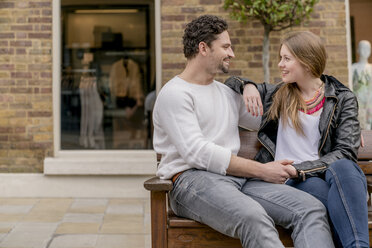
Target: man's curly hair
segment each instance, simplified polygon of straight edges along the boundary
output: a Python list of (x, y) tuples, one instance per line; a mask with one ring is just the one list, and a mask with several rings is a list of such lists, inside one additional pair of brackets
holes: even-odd
[(212, 42), (217, 39), (217, 35), (218, 35), (227, 30), (228, 26), (226, 21), (216, 16), (210, 15), (203, 15), (194, 20), (187, 24), (184, 33), (183, 40), (184, 50), (184, 54), (187, 59), (190, 59), (196, 56), (199, 51), (199, 43), (204, 42), (210, 47)]

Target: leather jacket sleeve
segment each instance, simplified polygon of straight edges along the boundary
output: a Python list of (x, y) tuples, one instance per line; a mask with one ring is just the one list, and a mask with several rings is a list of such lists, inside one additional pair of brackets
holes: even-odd
[(258, 84), (249, 79), (241, 77), (233, 76), (228, 78), (225, 82), (226, 85), (239, 94), (243, 94), (244, 86), (248, 84), (253, 84), (258, 90), (260, 94), (262, 102), (264, 102), (266, 96), (268, 91), (272, 91), (273, 89), (277, 87), (277, 86), (271, 84), (265, 83)]
[(357, 162), (357, 156), (360, 143), (360, 127), (358, 119), (358, 105), (357, 100), (354, 94), (350, 92), (343, 95), (334, 106), (333, 112), (332, 116), (329, 116), (330, 120), (327, 129), (322, 131), (325, 132), (325, 138), (321, 139), (320, 149), (319, 153), (320, 159), (312, 161), (305, 161), (298, 164), (293, 164), (299, 173), (300, 180), (304, 180), (308, 177), (314, 176), (318, 176), (325, 172), (329, 165), (340, 159), (348, 159), (354, 162)]

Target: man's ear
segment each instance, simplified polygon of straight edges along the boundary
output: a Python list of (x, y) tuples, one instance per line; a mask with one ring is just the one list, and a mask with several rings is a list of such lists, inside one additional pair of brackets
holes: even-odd
[(204, 42), (200, 42), (199, 45), (199, 53), (200, 53), (204, 56), (206, 56), (207, 52), (208, 48), (209, 49), (208, 45)]

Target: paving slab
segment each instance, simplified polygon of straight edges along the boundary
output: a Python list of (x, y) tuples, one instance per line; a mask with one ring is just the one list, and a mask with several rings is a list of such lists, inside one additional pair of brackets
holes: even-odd
[(96, 248), (138, 248), (143, 247), (145, 246), (145, 242), (144, 237), (143, 235), (99, 235), (96, 246)]
[[(72, 235), (68, 234), (70, 235), (59, 235), (54, 237), (48, 248), (94, 248), (96, 244), (98, 236), (99, 235), (84, 234), (86, 235)], [(106, 248), (110, 248), (108, 245)]]
[(30, 212), (31, 208), (32, 210), (33, 205), (0, 205), (0, 213), (3, 214), (24, 214)]
[(63, 218), (62, 222), (79, 223), (101, 223), (103, 220), (104, 214), (97, 214), (79, 213), (66, 213)]
[(56, 231), (56, 234), (95, 234), (99, 232), (100, 224), (101, 223), (70, 223), (64, 222), (59, 225)]
[(54, 232), (58, 224), (52, 223), (21, 223), (16, 225), (14, 229), (5, 237), (0, 241), (0, 247), (13, 248), (46, 248), (46, 247)]

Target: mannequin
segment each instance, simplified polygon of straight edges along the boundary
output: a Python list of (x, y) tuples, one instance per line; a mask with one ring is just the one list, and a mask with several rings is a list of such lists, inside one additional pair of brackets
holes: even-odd
[(361, 40), (358, 46), (359, 62), (352, 64), (353, 85), (353, 89), (358, 99), (359, 107), (359, 119), (362, 129), (367, 130), (372, 130), (372, 93), (371, 95), (372, 87), (372, 64), (368, 63), (368, 59), (371, 53), (371, 45), (369, 41), (365, 40)]

